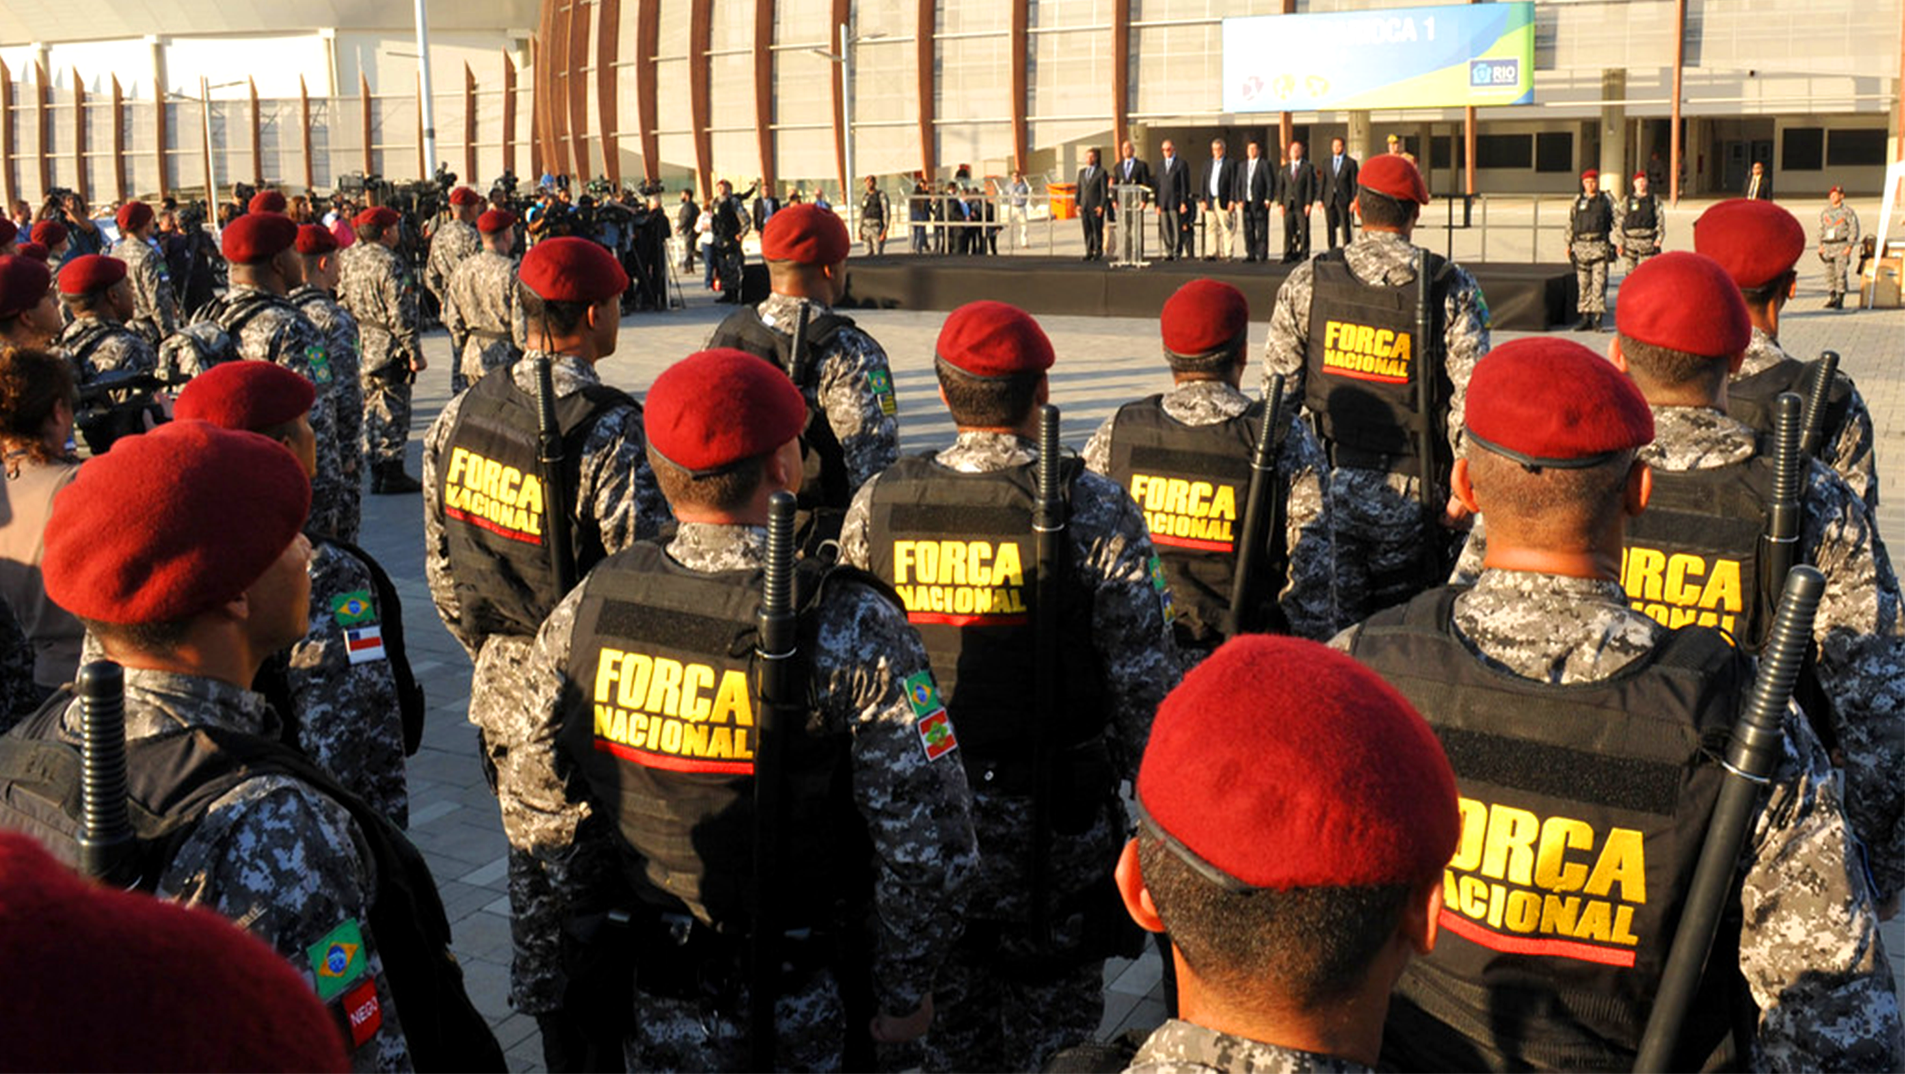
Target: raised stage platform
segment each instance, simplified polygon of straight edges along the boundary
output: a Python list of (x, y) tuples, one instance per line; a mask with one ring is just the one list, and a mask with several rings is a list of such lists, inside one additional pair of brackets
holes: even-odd
[[(1182, 284), (1199, 276), (1230, 282), (1248, 295), (1255, 319), (1267, 320), (1273, 297), (1291, 268), (1282, 264), (1202, 261), (1156, 262), (1142, 269), (1114, 269), (1073, 259), (1024, 256), (994, 257), (890, 257), (854, 258), (848, 262), (848, 292), (842, 307), (950, 310), (973, 300), (1004, 300), (1035, 314), (1156, 318), (1167, 298)], [(1568, 264), (1464, 264), (1482, 286), (1496, 328), (1537, 332), (1575, 320), (1575, 277)], [(748, 291), (766, 291), (763, 265), (758, 286), (750, 279)]]

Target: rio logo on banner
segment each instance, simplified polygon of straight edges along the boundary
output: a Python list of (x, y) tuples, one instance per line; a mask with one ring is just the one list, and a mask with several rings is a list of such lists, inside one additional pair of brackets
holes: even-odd
[(1223, 19), (1223, 110), (1228, 113), (1518, 105), (1534, 103), (1534, 3), (1517, 2), (1383, 9), (1321, 14), (1255, 16)]

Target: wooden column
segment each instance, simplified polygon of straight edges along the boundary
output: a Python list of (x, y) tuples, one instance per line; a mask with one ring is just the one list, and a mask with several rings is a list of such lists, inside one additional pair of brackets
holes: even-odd
[(1476, 173), (1477, 131), (1477, 116), (1475, 107), (1471, 106), (1465, 109), (1464, 147), (1465, 169), (1465, 192), (1471, 196), (1477, 194)]
[(309, 96), (304, 77), (300, 74), (299, 83), (300, 121), (300, 139), (305, 193), (309, 194), (315, 185), (315, 176), (313, 136)]
[[(1287, 164), (1283, 157), (1283, 152), (1294, 139), (1293, 114), (1287, 111), (1279, 113), (1279, 135), (1278, 160)], [(1282, 0), (1281, 12), (1286, 15), (1296, 13), (1296, 0)], [(1426, 145), (1424, 151), (1426, 159), (1427, 151)]]
[(250, 120), (250, 146), (252, 166), (252, 180), (254, 187), (261, 186), (264, 182), (264, 172), (262, 164), (261, 117), (260, 107), (255, 84), (255, 79), (247, 77)]
[[(833, 63), (831, 73), (833, 121), (836, 155), (836, 172), (843, 190), (851, 190), (853, 177), (847, 174), (846, 149), (849, 134), (846, 95), (845, 63)], [(850, 25), (851, 0), (833, 0), (829, 31), (830, 36), (828, 50), (838, 47), (842, 37), (841, 29)]]
[(420, 180), (427, 180), (431, 178), (431, 173), (425, 150), (424, 138), (422, 73), (420, 68), (416, 76), (418, 108), (417, 112), (416, 141), (417, 158)]
[(86, 109), (86, 92), (77, 67), (72, 70), (73, 80), (72, 84), (74, 115), (74, 160), (76, 168), (75, 188), (82, 198), (90, 204), (92, 198), (86, 156), (87, 134)]
[(545, 73), (537, 78), (539, 92), (546, 87), (549, 101), (545, 114), (542, 137), (545, 144), (545, 165), (556, 174), (576, 175), (576, 169), (569, 157), (569, 108), (567, 87), (569, 82), (568, 62), (573, 19), (573, 8), (560, 0), (549, 0), (553, 4), (559, 4), (554, 17), (553, 33), (548, 46), (539, 56), (539, 67), (546, 64)]
[[(1677, 0), (1675, 20), (1675, 40), (1671, 98), (1670, 182), (1671, 202), (1677, 207), (1682, 194), (1681, 177), (1683, 150), (1682, 122), (1681, 118), (1685, 51), (1687, 0)], [(1905, 78), (1901, 77), (1901, 84), (1905, 84)], [(1903, 68), (1900, 75), (1905, 76)]]
[(0, 60), (0, 193), (9, 209), (18, 198), (17, 160), (13, 113), (13, 92), (10, 69)]
[(516, 170), (517, 78), (516, 66), (506, 49), (503, 54), (503, 89), (501, 146), (502, 166), (505, 171), (514, 174)]
[(125, 119), (123, 93), (118, 77), (114, 75), (111, 80), (111, 101), (112, 131), (111, 140), (112, 170), (115, 199), (123, 201), (128, 197), (124, 139)]
[(621, 0), (597, 0), (598, 19), (595, 69), (599, 127), (599, 142), (603, 157), (604, 173), (610, 183), (619, 188), (622, 182), (620, 162), (619, 100), (616, 66), (619, 60), (619, 30)]
[(372, 144), (372, 99), (365, 74), (360, 70), (361, 131), (362, 135), (362, 161), (363, 171), (367, 176), (376, 172), (373, 162), (374, 158)]
[(935, 121), (936, 117), (935, 95), (936, 37), (936, 0), (919, 0), (917, 5), (916, 58), (918, 122), (921, 141), (922, 169), (929, 180), (935, 178), (937, 170)]
[[(155, 79), (154, 85), (155, 105), (155, 155), (157, 163), (158, 195), (162, 202), (169, 194), (168, 156), (169, 122), (169, 97), (162, 80)], [(4, 77), (0, 77), (0, 82), (5, 82)]]
[(463, 139), (465, 152), (463, 169), (465, 182), (480, 190), (477, 177), (477, 151), (476, 146), (477, 116), (477, 84), (471, 67), (466, 60), (465, 67), (464, 110)]
[(586, 184), (591, 176), (591, 163), (588, 145), (587, 95), (588, 83), (584, 73), (588, 60), (588, 47), (590, 36), (590, 20), (581, 0), (570, 0), (569, 54), (565, 77), (568, 106), (568, 131), (574, 176), (578, 184)]
[(1111, 149), (1111, 160), (1122, 159), (1122, 143), (1127, 140), (1128, 110), (1130, 89), (1129, 78), (1131, 51), (1131, 0), (1113, 0), (1111, 57), (1113, 65), (1111, 82), (1113, 99), (1112, 124), (1114, 144)]
[(540, 88), (541, 79), (539, 59), (542, 51), (540, 45), (532, 43), (532, 105), (530, 121), (530, 176), (532, 183), (539, 179), (548, 161), (543, 138), (546, 104), (544, 92)]
[[(658, 102), (657, 98), (658, 70), (659, 17), (662, 0), (638, 0), (635, 74), (636, 78), (638, 115), (645, 178), (651, 181), (659, 180)], [(836, 10), (847, 0), (835, 0)]]
[(531, 169), (539, 177), (544, 170), (555, 171), (553, 147), (546, 141), (553, 126), (550, 115), (555, 99), (555, 85), (549, 66), (556, 30), (556, 19), (559, 0), (543, 0), (539, 30), (531, 45), (532, 103), (531, 132), (532, 136)]
[(48, 79), (43, 63), (35, 62), (36, 82), (36, 125), (39, 151), (36, 155), (40, 195), (43, 199), (52, 185), (50, 175), (50, 155), (46, 148), (50, 142), (50, 107)]
[(712, 0), (691, 0), (689, 40), (689, 80), (693, 140), (699, 183), (704, 195), (713, 190), (711, 122), (711, 82)]
[[(774, 0), (755, 0), (755, 18), (753, 44), (754, 72), (754, 102), (760, 174), (768, 190), (778, 189), (778, 181), (773, 130), (773, 77), (774, 67), (772, 50), (775, 7)], [(850, 187), (842, 184), (842, 201), (850, 196)]]
[(1014, 158), (1013, 167), (1018, 170), (1026, 169), (1029, 150), (1029, 125), (1028, 121), (1029, 101), (1029, 0), (1012, 0), (1010, 16), (1010, 43), (1012, 79), (1012, 100), (1011, 115)]

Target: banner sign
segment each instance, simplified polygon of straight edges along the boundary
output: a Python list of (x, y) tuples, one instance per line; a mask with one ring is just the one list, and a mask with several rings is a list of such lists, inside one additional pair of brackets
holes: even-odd
[(1365, 10), (1351, 12), (1225, 18), (1222, 23), (1224, 112), (1317, 111), (1517, 105), (1534, 103), (1534, 3), (1530, 0), (1515, 2)]

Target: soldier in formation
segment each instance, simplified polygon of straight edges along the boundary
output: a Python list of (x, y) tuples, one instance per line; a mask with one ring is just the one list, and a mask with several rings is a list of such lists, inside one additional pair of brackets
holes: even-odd
[(452, 329), (453, 342), (460, 335), (462, 346), (453, 352), (465, 388), (492, 371), (510, 366), (522, 355), (527, 333), (514, 254), (516, 216), (507, 210), (492, 209), (482, 213), (476, 222), (482, 249), (459, 264), (449, 278), (443, 309), (446, 328)]
[(150, 242), (156, 226), (152, 208), (142, 201), (129, 201), (118, 210), (116, 218), (121, 237), (111, 250), (111, 256), (126, 264), (135, 302), (135, 311), (127, 323), (154, 347), (175, 331), (179, 324), (179, 309), (164, 260)]
[(1620, 203), (1619, 212), (1617, 252), (1624, 262), (1626, 271), (1631, 273), (1640, 262), (1661, 252), (1666, 234), (1665, 206), (1660, 197), (1651, 192), (1648, 176), (1643, 171), (1634, 173), (1631, 192)]
[(53, 345), (64, 329), (59, 297), (53, 288), (53, 277), (46, 264), (31, 258), (0, 254), (0, 345), (19, 347), (45, 347)]
[(372, 476), (372, 494), (405, 494), (418, 492), (422, 486), (405, 472), (405, 451), (411, 419), (411, 397), (415, 376), (427, 367), (419, 339), (420, 322), (414, 278), (395, 250), (399, 237), (399, 217), (393, 210), (381, 206), (363, 210), (352, 222), (358, 240), (340, 254), (339, 300), (358, 322), (360, 331), (361, 378), (365, 403), (364, 430), (366, 460)]
[(71, 318), (58, 341), (77, 371), (79, 385), (83, 387), (105, 373), (119, 371), (146, 373), (156, 371), (158, 359), (151, 343), (129, 326), (136, 304), (126, 262), (105, 255), (86, 255), (74, 259), (61, 274), (61, 297)]
[(359, 331), (355, 319), (336, 299), (339, 271), (338, 242), (332, 230), (313, 223), (299, 226), (295, 244), (303, 265), (303, 282), (286, 296), (318, 332), (332, 372), (332, 389), (336, 397), (336, 444), (341, 474), (342, 497), (333, 536), (344, 542), (356, 542), (361, 524), (364, 459), (362, 436), (364, 408)]
[(1829, 189), (1827, 207), (1821, 211), (1819, 233), (1819, 257), (1826, 267), (1828, 298), (1824, 308), (1841, 310), (1846, 289), (1847, 274), (1862, 236), (1859, 219), (1855, 211), (1845, 203), (1843, 188), (1836, 184)]
[(892, 210), (888, 195), (878, 188), (876, 177), (869, 175), (864, 179), (864, 189), (861, 199), (859, 228), (861, 241), (866, 244), (866, 256), (882, 256), (888, 235)]
[[(485, 206), (484, 199), (468, 186), (458, 186), (449, 195), (450, 217), (442, 222), (431, 238), (428, 257), (423, 276), (423, 285), (437, 303), (444, 325), (450, 336), (451, 354), (459, 359), (466, 349), (467, 330), (461, 323), (452, 323), (448, 314), (450, 299), (450, 282), (459, 266), (480, 252), (482, 246), (477, 221)], [(454, 360), (451, 371), (452, 393), (459, 393), (467, 388), (469, 382), (460, 360)]]
[(1577, 308), (1582, 317), (1574, 327), (1576, 331), (1599, 331), (1606, 306), (1607, 265), (1616, 257), (1611, 235), (1615, 225), (1615, 207), (1611, 198), (1600, 189), (1598, 169), (1586, 169), (1580, 175), (1581, 191), (1571, 205), (1568, 220), (1568, 254), (1575, 271), (1577, 284)]

